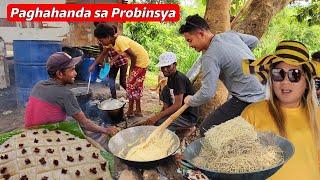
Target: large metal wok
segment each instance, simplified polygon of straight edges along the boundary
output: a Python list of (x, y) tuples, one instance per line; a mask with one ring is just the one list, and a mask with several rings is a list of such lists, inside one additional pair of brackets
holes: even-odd
[(130, 148), (131, 148), (139, 143), (137, 140), (142, 138), (146, 138), (158, 127), (156, 126), (138, 126), (136, 127), (132, 127), (121, 131), (111, 138), (109, 142), (108, 147), (111, 153), (122, 160), (128, 165), (137, 168), (144, 169), (148, 169), (153, 168), (157, 166), (162, 163), (165, 163), (169, 158), (172, 154), (174, 154), (179, 147), (180, 143), (180, 141), (178, 137), (175, 133), (171, 131), (166, 129), (165, 131), (172, 135), (174, 142), (169, 151), (168, 155), (164, 157), (158, 157), (158, 158), (151, 161), (135, 161), (129, 160), (124, 157), (126, 155)]
[(184, 152), (184, 161), (185, 165), (195, 170), (199, 170), (211, 179), (222, 179), (226, 180), (230, 179), (235, 180), (233, 179), (240, 180), (238, 179), (253, 180), (262, 180), (266, 179), (271, 176), (280, 169), (283, 165), (285, 163), (291, 158), (294, 153), (294, 147), (292, 143), (286, 139), (269, 132), (262, 133), (258, 133), (258, 135), (262, 143), (262, 144), (266, 145), (270, 144), (279, 146), (284, 154), (284, 162), (276, 166), (270, 168), (255, 172), (245, 173), (224, 173), (208, 169), (201, 167), (195, 165), (192, 161), (199, 153), (201, 149), (202, 145), (203, 137), (193, 142), (188, 146)]

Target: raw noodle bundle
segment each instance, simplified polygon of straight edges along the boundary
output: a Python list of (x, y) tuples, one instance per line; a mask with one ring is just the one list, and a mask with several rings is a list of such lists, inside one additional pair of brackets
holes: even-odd
[(278, 146), (268, 146), (262, 145), (253, 126), (241, 117), (237, 117), (210, 129), (206, 132), (202, 148), (199, 154), (193, 161), (197, 166), (224, 173), (240, 173), (257, 171), (269, 168), (278, 165), (284, 161), (282, 151)]

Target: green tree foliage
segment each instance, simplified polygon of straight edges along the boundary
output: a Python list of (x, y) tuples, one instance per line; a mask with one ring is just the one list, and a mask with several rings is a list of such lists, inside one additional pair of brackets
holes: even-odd
[[(158, 23), (154, 22), (142, 23), (124, 23), (124, 35), (129, 37), (138, 42), (145, 47), (149, 54), (151, 61), (149, 68), (150, 71), (159, 71), (159, 68), (155, 67), (158, 62), (158, 58), (160, 54), (166, 51), (171, 51), (177, 54), (178, 60), (178, 69), (183, 72), (186, 73), (198, 57), (199, 53), (189, 47), (183, 36), (178, 33), (178, 30), (181, 24), (183, 24), (186, 16), (197, 13), (203, 16), (205, 8), (198, 0), (199, 4), (196, 4), (196, 8), (190, 7), (181, 7), (181, 21), (174, 23)], [(197, 1), (194, 2), (197, 3)]]
[(316, 25), (320, 25), (320, 1), (318, 0), (314, 1), (313, 1), (311, 5), (306, 7), (302, 7), (298, 8), (297, 15), (296, 14), (297, 19), (299, 22), (303, 22), (303, 21), (307, 22), (309, 26)]
[(231, 1), (230, 14), (232, 16), (236, 16), (239, 12), (243, 6), (246, 1), (247, 0), (233, 0)]
[(258, 48), (255, 49), (254, 53), (256, 57), (260, 57), (267, 54), (273, 53), (277, 44), (282, 40), (297, 40), (302, 42), (308, 46), (310, 52), (320, 51), (319, 36), (320, 38), (320, 25), (315, 25), (310, 27), (307, 22), (298, 22), (295, 16), (298, 10), (296, 8), (292, 8), (288, 7), (276, 15), (272, 20), (267, 31), (262, 38), (259, 44)]
[(188, 45), (182, 36), (177, 32), (180, 24), (164, 23), (125, 23), (124, 34), (138, 42), (144, 46), (148, 52), (151, 60), (151, 64), (149, 67), (149, 71), (157, 71), (160, 69), (154, 66), (158, 63), (158, 58), (160, 54), (166, 51), (171, 51), (177, 54), (178, 60), (178, 67), (182, 72), (187, 72), (189, 67), (191, 67), (194, 61), (197, 57), (198, 53), (188, 47)]
[[(183, 72), (186, 73), (200, 54), (194, 50), (188, 47), (188, 45), (183, 36), (178, 33), (178, 29), (184, 22), (186, 16), (196, 14), (203, 16), (205, 11), (205, 5), (202, 0), (197, 0), (191, 7), (181, 7), (181, 21), (174, 23), (124, 23), (124, 34), (129, 37), (135, 40), (144, 46), (150, 55), (151, 63), (149, 67), (150, 71), (158, 72), (160, 69), (154, 66), (158, 63), (158, 58), (160, 54), (166, 51), (171, 51), (177, 54), (178, 58), (178, 69)], [(320, 51), (320, 45), (319, 41), (320, 33), (320, 25), (309, 26), (308, 21), (299, 22), (296, 17), (300, 10), (300, 7), (287, 7), (273, 18), (267, 31), (260, 41), (259, 46), (254, 51), (255, 57), (260, 57), (267, 54), (273, 53), (277, 44), (282, 40), (297, 40), (306, 44), (311, 52)], [(245, 1), (243, 0), (233, 0), (234, 12), (236, 14)]]

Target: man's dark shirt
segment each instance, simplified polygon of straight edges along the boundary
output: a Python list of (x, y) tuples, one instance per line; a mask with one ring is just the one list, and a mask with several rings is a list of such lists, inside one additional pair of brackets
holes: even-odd
[[(163, 90), (162, 95), (160, 98), (161, 100), (170, 106), (174, 103), (174, 96), (178, 95), (183, 94), (183, 98), (184, 98), (189, 95), (193, 95), (194, 94), (194, 90), (192, 85), (189, 79), (182, 73), (178, 71), (176, 71), (176, 73), (170, 77), (168, 77), (168, 80), (167, 85)], [(181, 116), (189, 120), (193, 123), (196, 123), (197, 119), (198, 111), (197, 107), (190, 107), (184, 112), (183, 112)]]

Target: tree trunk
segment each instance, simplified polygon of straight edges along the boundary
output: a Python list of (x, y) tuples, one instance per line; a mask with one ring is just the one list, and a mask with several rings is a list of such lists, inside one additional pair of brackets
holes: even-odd
[[(208, 0), (207, 3), (206, 9), (205, 18), (209, 25), (210, 29), (210, 31), (214, 33), (215, 34), (220, 33), (226, 31), (230, 29), (230, 16), (229, 12), (230, 6), (230, 0)], [(228, 95), (228, 92), (222, 81), (219, 80), (215, 83), (217, 83), (217, 88), (216, 93), (209, 102), (200, 106), (200, 118), (204, 118), (212, 111), (223, 104), (227, 99)], [(194, 83), (195, 90), (198, 91), (201, 86), (202, 73), (200, 72)]]
[(281, 10), (293, 0), (249, 0), (248, 5), (245, 9), (243, 9), (239, 15), (235, 18), (231, 25), (232, 29), (238, 32), (254, 35), (259, 38), (261, 38), (264, 33), (267, 29), (270, 22), (270, 21), (275, 14)]
[(229, 12), (230, 8), (230, 0), (208, 0), (207, 3), (206, 7), (205, 18), (209, 25), (211, 32), (215, 34), (223, 32), (230, 29), (230, 16)]

